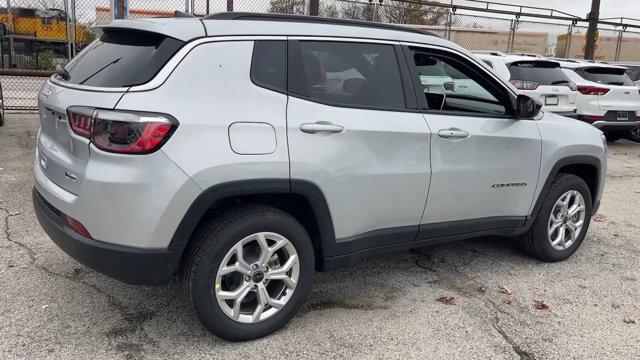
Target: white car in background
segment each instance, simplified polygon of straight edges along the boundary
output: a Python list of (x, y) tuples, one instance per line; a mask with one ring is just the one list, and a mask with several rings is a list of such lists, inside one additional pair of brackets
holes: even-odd
[(577, 108), (578, 119), (590, 123), (604, 132), (609, 141), (614, 141), (626, 136), (633, 129), (640, 125), (640, 92), (638, 88), (626, 73), (627, 68), (609, 64), (576, 60), (560, 61), (561, 66), (571, 81), (575, 82), (578, 91)]
[(541, 102), (545, 110), (573, 118), (577, 117), (576, 110), (577, 90), (576, 85), (562, 70), (558, 62), (536, 56), (526, 55), (513, 55), (497, 53), (475, 52), (476, 57), (492, 68), (497, 75), (511, 82), (520, 92)]

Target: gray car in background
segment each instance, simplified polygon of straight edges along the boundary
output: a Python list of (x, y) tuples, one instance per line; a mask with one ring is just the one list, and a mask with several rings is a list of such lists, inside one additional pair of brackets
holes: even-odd
[[(227, 13), (200, 19), (154, 19), (115, 21), (100, 25), (102, 35), (44, 85), (39, 95), (41, 125), (33, 167), (35, 182), (33, 201), (37, 218), (51, 239), (72, 258), (102, 273), (130, 284), (161, 285), (179, 275), (187, 301), (205, 328), (228, 340), (245, 340), (264, 336), (284, 326), (305, 302), (314, 272), (341, 268), (367, 256), (480, 236), (514, 237), (531, 256), (549, 262), (565, 260), (578, 249), (599, 206), (606, 175), (606, 143), (601, 132), (593, 126), (541, 110), (541, 104), (517, 92), (466, 50), (437, 36), (412, 29), (377, 24), (293, 16)], [(455, 86), (449, 91), (430, 91), (417, 67), (438, 63), (455, 70)], [(464, 85), (479, 91), (454, 91)]]

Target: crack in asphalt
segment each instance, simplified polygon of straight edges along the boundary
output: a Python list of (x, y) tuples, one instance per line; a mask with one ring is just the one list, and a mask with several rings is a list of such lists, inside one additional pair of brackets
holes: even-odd
[[(120, 338), (140, 332), (144, 343), (154, 346), (157, 342), (148, 334), (144, 328), (145, 323), (155, 317), (157, 311), (144, 311), (132, 312), (121, 302), (115, 297), (93, 284), (82, 280), (79, 276), (80, 272), (76, 272), (72, 275), (68, 274), (59, 273), (37, 263), (37, 256), (34, 250), (24, 243), (13, 238), (11, 235), (10, 218), (19, 216), (25, 212), (12, 213), (7, 209), (0, 207), (0, 211), (5, 212), (3, 232), (7, 241), (19, 247), (28, 253), (29, 265), (43, 272), (52, 277), (63, 278), (82, 285), (91, 289), (104, 297), (110, 307), (118, 312), (124, 323), (109, 329), (106, 333), (107, 337)], [(140, 346), (132, 346), (133, 351), (125, 353), (125, 357), (130, 358), (140, 358), (143, 352), (139, 351)], [(125, 349), (129, 343), (120, 343), (115, 346), (120, 349)]]
[[(514, 316), (500, 307), (499, 305), (490, 299), (480, 296), (477, 289), (485, 287), (480, 283), (460, 270), (456, 264), (449, 264), (452, 269), (459, 277), (463, 277), (465, 280), (474, 284), (472, 291), (466, 287), (461, 286), (451, 279), (447, 280), (441, 271), (437, 270), (437, 265), (433, 260), (431, 254), (426, 254), (414, 249), (410, 252), (416, 256), (415, 265), (418, 267), (429, 271), (435, 273), (438, 278), (442, 279), (442, 283), (461, 295), (474, 298), (482, 302), (494, 312), (491, 322), (492, 327), (511, 348), (514, 353), (518, 356), (520, 360), (535, 360), (535, 356), (532, 353), (525, 350), (512, 338), (505, 331), (500, 324), (500, 318), (499, 314), (503, 314), (512, 319), (515, 320)], [(442, 265), (447, 263), (441, 259)]]

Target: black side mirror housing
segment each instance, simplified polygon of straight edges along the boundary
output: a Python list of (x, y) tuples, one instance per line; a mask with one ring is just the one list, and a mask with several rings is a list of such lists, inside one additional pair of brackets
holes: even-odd
[(517, 98), (516, 104), (517, 118), (533, 118), (537, 116), (540, 112), (542, 108), (542, 104), (539, 102), (528, 96), (520, 94)]
[(4, 24), (5, 23), (0, 23), (0, 36), (5, 36), (6, 34), (6, 28)]

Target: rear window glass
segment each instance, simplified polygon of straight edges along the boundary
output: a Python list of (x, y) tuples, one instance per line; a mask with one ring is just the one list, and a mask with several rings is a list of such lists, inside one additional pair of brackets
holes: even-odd
[(521, 61), (510, 64), (509, 69), (511, 77), (511, 80), (519, 80), (535, 82), (541, 85), (558, 85), (567, 84), (571, 81), (561, 69), (558, 63), (553, 62), (531, 61)]
[(91, 86), (104, 87), (125, 87), (143, 84), (151, 80), (176, 51), (183, 45), (182, 41), (158, 34), (145, 32), (107, 30), (95, 41), (80, 53), (66, 68), (70, 76), (69, 83)]
[(623, 86), (634, 86), (634, 84), (631, 80), (626, 74), (626, 69), (622, 69), (601, 67), (590, 68), (580, 69), (578, 72), (581, 76), (587, 80), (601, 84)]

